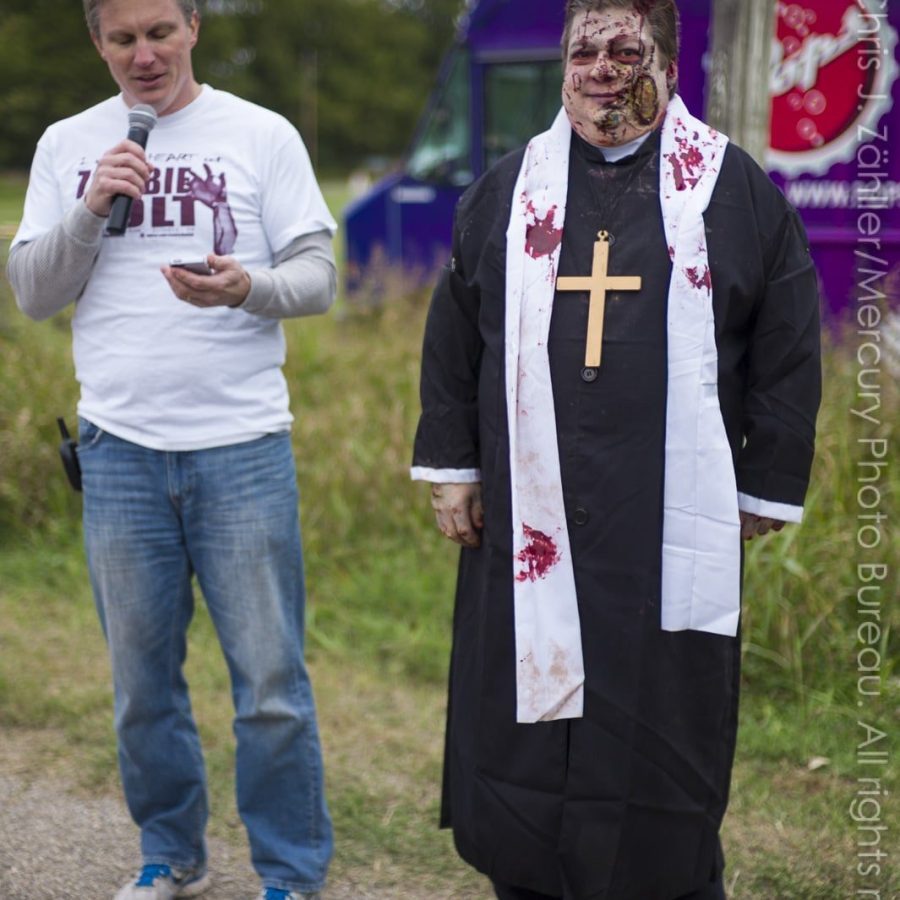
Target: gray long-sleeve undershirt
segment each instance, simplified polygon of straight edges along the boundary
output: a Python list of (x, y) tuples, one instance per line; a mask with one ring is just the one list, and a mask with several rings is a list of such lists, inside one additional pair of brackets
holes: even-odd
[[(100, 249), (106, 219), (91, 212), (81, 201), (71, 209), (57, 226), (33, 241), (17, 245), (10, 252), (7, 264), (7, 275), (21, 310), (32, 319), (41, 320), (48, 318), (79, 298), (84, 290)], [(249, 270), (251, 285), (249, 294), (239, 309), (268, 318), (286, 318), (324, 313), (331, 305), (336, 295), (337, 278), (330, 233), (323, 230), (297, 238), (276, 254), (271, 268)]]

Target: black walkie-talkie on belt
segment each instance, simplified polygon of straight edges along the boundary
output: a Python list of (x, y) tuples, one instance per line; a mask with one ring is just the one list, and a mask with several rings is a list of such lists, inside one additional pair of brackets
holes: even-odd
[(77, 442), (70, 435), (63, 418), (59, 417), (57, 421), (62, 439), (59, 449), (60, 455), (67, 478), (75, 491), (81, 492), (82, 486), (81, 470), (77, 454)]

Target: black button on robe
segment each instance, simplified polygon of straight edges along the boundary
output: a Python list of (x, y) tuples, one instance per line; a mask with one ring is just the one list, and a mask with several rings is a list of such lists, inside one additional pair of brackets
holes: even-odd
[[(738, 639), (696, 632), (666, 633), (660, 628), (660, 584), (666, 402), (666, 305), (671, 268), (659, 201), (659, 133), (628, 160), (610, 165), (574, 136), (559, 275), (588, 276), (598, 230), (613, 233), (609, 275), (641, 275), (642, 290), (608, 294), (602, 363), (596, 381), (583, 380), (588, 293), (556, 292), (551, 323), (549, 353), (563, 487), (580, 612), (586, 676), (585, 711), (582, 719), (525, 725), (516, 723), (509, 451), (504, 380), (505, 236), (522, 151), (506, 157), (465, 193), (456, 211), (453, 260), (436, 287), (426, 327), (421, 386), (423, 411), (415, 443), (414, 465), (434, 469), (481, 469), (486, 523), (480, 549), (461, 552), (454, 621), (442, 824), (451, 826), (462, 857), (495, 880), (574, 900), (671, 900), (705, 886), (722, 867), (717, 833), (725, 811), (736, 734), (740, 647)], [(820, 386), (818, 300), (815, 275), (800, 220), (765, 175), (739, 148), (729, 146), (710, 206), (705, 215), (719, 361), (719, 397), (736, 467), (739, 492), (764, 500), (802, 506), (809, 474)]]

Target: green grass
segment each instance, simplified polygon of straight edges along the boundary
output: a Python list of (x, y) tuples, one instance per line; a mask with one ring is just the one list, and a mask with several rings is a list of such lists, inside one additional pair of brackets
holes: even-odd
[(0, 240), (11, 237), (14, 229), (18, 222), (22, 212), (22, 203), (27, 177), (25, 173), (1, 173), (0, 178)]
[[(309, 653), (320, 711), (330, 797), (339, 841), (335, 877), (382, 885), (412, 885), (413, 895), (484, 896), (480, 882), (457, 861), (448, 836), (436, 830), (445, 680), (456, 555), (434, 529), (425, 489), (408, 481), (410, 447), (416, 419), (419, 348), (426, 298), (414, 295), (367, 314), (341, 308), (332, 316), (286, 323), (289, 350), (286, 374), (291, 387), (309, 595)], [(819, 421), (819, 448), (806, 522), (748, 547), (745, 596), (742, 728), (725, 840), (732, 900), (798, 900), (855, 896), (855, 831), (848, 810), (863, 772), (855, 756), (861, 719), (886, 729), (897, 706), (895, 586), (900, 557), (897, 540), (886, 541), (877, 556), (894, 574), (884, 593), (883, 695), (857, 706), (856, 564), (874, 560), (856, 545), (858, 438), (874, 431), (848, 415), (856, 396), (854, 359), (845, 345), (827, 352), (826, 401)], [(0, 733), (30, 736), (35, 773), (58, 767), (77, 772), (83, 790), (116, 790), (107, 664), (80, 550), (80, 500), (67, 489), (56, 456), (55, 415), (73, 416), (76, 394), (66, 317), (37, 325), (20, 316), (0, 278)], [(200, 603), (191, 631), (188, 673), (208, 761), (216, 833), (242, 841), (234, 807), (228, 678), (209, 619)], [(883, 487), (886, 509), (898, 490), (898, 449), (894, 441)], [(0, 179), (0, 223), (14, 199), (23, 182)], [(900, 824), (895, 803), (885, 800), (885, 819), (894, 833)], [(336, 217), (342, 205), (339, 185), (325, 188)], [(896, 389), (886, 383), (884, 403), (897, 409)], [(893, 763), (884, 783), (897, 779)]]

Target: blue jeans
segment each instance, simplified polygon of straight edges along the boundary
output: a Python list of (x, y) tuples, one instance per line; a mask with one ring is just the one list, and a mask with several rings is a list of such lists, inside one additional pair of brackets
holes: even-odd
[(140, 828), (143, 862), (202, 869), (206, 866), (205, 829), (208, 813), (204, 764), (182, 668), (186, 655), (186, 632), (193, 613), (192, 575), (196, 574), (229, 667), (235, 713), (237, 802), (248, 833), (254, 867), (266, 884), (308, 893), (322, 888), (333, 847), (331, 824), (324, 797), (321, 753), (311, 687), (303, 659), (304, 587), (295, 469), (288, 433), (274, 434), (251, 442), (199, 451), (160, 452), (121, 440), (82, 420), (79, 453), (84, 485), (84, 533), (90, 576), (111, 659), (121, 775), (130, 813)]

